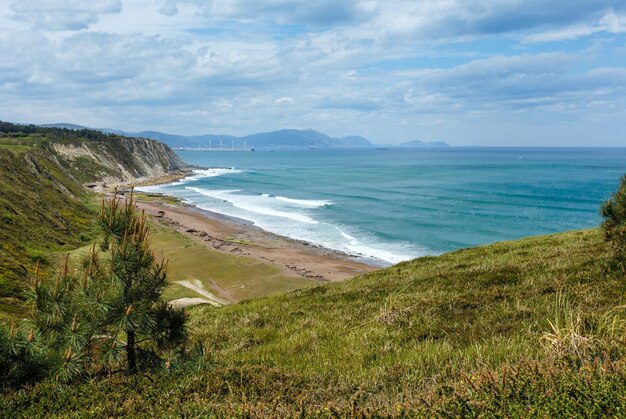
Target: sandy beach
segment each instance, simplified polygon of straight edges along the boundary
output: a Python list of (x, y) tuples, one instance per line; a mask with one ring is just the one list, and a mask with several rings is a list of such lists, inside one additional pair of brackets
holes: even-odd
[(137, 206), (158, 222), (188, 236), (212, 249), (225, 253), (255, 258), (280, 268), (285, 275), (316, 280), (322, 282), (341, 281), (379, 268), (354, 260), (348, 255), (279, 236), (243, 222), (230, 220), (226, 217), (197, 209), (191, 206), (170, 204), (157, 199), (148, 201), (139, 199)]

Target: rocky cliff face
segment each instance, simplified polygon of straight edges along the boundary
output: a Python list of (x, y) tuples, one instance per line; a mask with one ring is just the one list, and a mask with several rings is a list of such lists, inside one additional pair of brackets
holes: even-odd
[(170, 172), (181, 169), (185, 166), (184, 162), (166, 145), (160, 142), (139, 138), (127, 138), (120, 137), (102, 141), (90, 141), (66, 143), (51, 143), (53, 150), (69, 168), (71, 173), (79, 180), (83, 182), (125, 182), (150, 177), (162, 176)]
[(0, 320), (10, 312), (21, 316), (22, 292), (35, 265), (39, 263), (42, 270), (53, 269), (55, 252), (72, 250), (91, 241), (94, 234), (94, 212), (89, 208), (94, 197), (86, 192), (84, 185), (108, 183), (133, 182), (142, 178), (165, 175), (173, 171), (183, 168), (184, 164), (169, 147), (156, 141), (105, 135), (88, 131), (82, 133), (7, 124), (0, 123)]

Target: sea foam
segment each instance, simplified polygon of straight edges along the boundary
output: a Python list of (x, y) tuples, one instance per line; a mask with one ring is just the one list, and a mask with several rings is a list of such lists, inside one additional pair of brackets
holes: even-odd
[(272, 206), (270, 201), (261, 195), (245, 195), (237, 194), (241, 190), (210, 190), (187, 186), (186, 189), (191, 190), (205, 196), (229, 202), (234, 206), (245, 211), (252, 213), (260, 214), (275, 217), (284, 218), (310, 224), (317, 224), (316, 220), (304, 214), (292, 211), (285, 211), (279, 208)]
[(242, 173), (242, 171), (232, 168), (211, 168), (209, 169), (197, 169), (193, 170), (193, 175), (184, 178), (174, 182), (166, 184), (153, 185), (136, 187), (136, 190), (144, 192), (166, 192), (168, 188), (185, 185), (191, 182), (195, 182), (202, 179), (232, 174)]
[(315, 208), (327, 206), (332, 205), (331, 201), (321, 200), (309, 200), (297, 199), (280, 196), (276, 196), (275, 199), (279, 201), (285, 202), (293, 205), (311, 208)]
[(348, 253), (369, 257), (386, 261), (392, 263), (397, 263), (412, 259), (418, 256), (427, 254), (426, 251), (419, 249), (411, 249), (411, 245), (397, 244), (393, 246), (393, 250), (389, 250), (390, 244), (386, 243), (377, 243), (377, 241), (372, 239), (367, 240), (368, 245), (337, 227), (339, 234), (348, 242), (343, 242), (344, 250)]
[[(242, 171), (234, 168), (196, 169), (192, 175), (171, 184), (139, 188), (144, 191), (161, 192), (178, 196), (188, 203), (209, 211), (250, 221), (262, 229), (294, 239), (308, 242), (372, 261), (376, 260), (384, 264), (396, 263), (429, 253), (423, 249), (404, 243), (390, 243), (362, 233), (347, 226), (342, 226), (324, 220), (323, 214), (324, 208), (334, 205), (332, 201), (320, 199), (302, 199), (266, 193), (252, 194), (243, 189), (223, 189), (205, 188), (207, 184), (213, 185), (215, 181), (208, 179), (242, 173)], [(205, 179), (205, 182), (197, 182)]]
[(209, 169), (197, 169), (193, 171), (194, 174), (171, 184), (171, 186), (178, 186), (197, 181), (201, 179), (220, 176), (234, 174), (243, 172), (234, 168), (211, 168)]
[[(200, 208), (226, 215), (233, 216), (251, 221), (260, 228), (295, 239), (309, 242), (359, 257), (382, 261), (388, 263), (396, 263), (429, 253), (422, 249), (418, 249), (404, 244), (390, 245), (389, 243), (381, 242), (373, 238), (355, 237), (358, 233), (350, 234), (333, 224), (314, 219), (309, 212), (320, 208), (329, 205), (330, 201), (318, 200), (305, 200), (274, 196), (268, 194), (250, 195), (239, 189), (212, 190), (190, 186), (185, 186), (185, 190), (193, 192), (201, 196), (187, 196), (187, 200)], [(205, 200), (201, 197), (211, 198), (212, 202)]]

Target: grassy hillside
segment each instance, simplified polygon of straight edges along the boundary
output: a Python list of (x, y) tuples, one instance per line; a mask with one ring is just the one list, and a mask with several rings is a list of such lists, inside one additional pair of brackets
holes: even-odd
[(44, 128), (31, 125), (16, 125), (0, 121), (0, 319), (23, 315), (19, 301), (29, 270), (33, 269), (38, 260), (44, 270), (55, 265), (55, 259), (61, 254), (84, 245), (95, 238), (94, 221), (94, 195), (87, 192), (81, 184), (106, 179), (123, 180), (137, 176), (163, 173), (180, 167), (184, 164), (166, 145), (152, 141), (108, 135), (96, 131)]
[(432, 414), (459, 416), (489, 415), (537, 416), (585, 414), (623, 415), (626, 408), (625, 319), (622, 306), (626, 289), (624, 273), (608, 270), (608, 251), (598, 232), (593, 230), (533, 238), (460, 251), (437, 257), (421, 258), (337, 284), (331, 284), (216, 309), (208, 307), (194, 308), (189, 328), (194, 342), (203, 344), (205, 362), (149, 375), (121, 376), (55, 391), (53, 384), (46, 383), (5, 395), (0, 401), (0, 411), (28, 416), (58, 413), (82, 415), (196, 415), (215, 413), (220, 415), (295, 416), (305, 413), (319, 416)]
[(28, 270), (33, 268), (38, 260), (45, 269), (50, 263), (52, 253), (74, 248), (92, 239), (92, 225), (93, 212), (89, 207), (89, 197), (82, 185), (67, 175), (53, 155), (43, 148), (30, 144), (7, 145), (3, 143), (0, 147), (0, 221), (3, 225), (0, 229), (0, 315), (17, 311), (16, 298), (20, 295)]
[[(150, 222), (151, 247), (161, 256), (168, 260), (168, 285), (163, 294), (164, 301), (170, 301), (181, 298), (203, 298), (202, 294), (182, 285), (181, 282), (194, 282), (199, 281), (201, 289), (229, 302), (235, 302), (256, 297), (278, 294), (314, 285), (317, 281), (285, 275), (275, 266), (269, 263), (246, 257), (224, 253), (211, 249), (188, 236), (154, 222)], [(82, 256), (86, 255), (89, 251), (91, 243), (70, 252), (71, 261), (78, 267)]]

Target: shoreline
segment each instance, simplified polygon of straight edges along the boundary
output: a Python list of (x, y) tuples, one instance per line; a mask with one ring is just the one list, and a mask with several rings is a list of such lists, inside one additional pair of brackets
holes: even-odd
[[(394, 265), (394, 263), (361, 254), (355, 254), (332, 248), (316, 243), (279, 234), (256, 226), (254, 222), (246, 219), (201, 208), (195, 205), (182, 202), (181, 198), (158, 191), (141, 190), (135, 189), (136, 193), (144, 194), (152, 197), (151, 202), (162, 200), (162, 203), (166, 201), (175, 202), (180, 206), (191, 208), (212, 220), (235, 224), (247, 228), (254, 229), (264, 234), (301, 245), (311, 249), (317, 249), (322, 253), (344, 259), (351, 262), (356, 262), (377, 269), (383, 269)], [(161, 176), (141, 178), (135, 180), (108, 185), (101, 192), (110, 193), (117, 192), (129, 192), (131, 188), (155, 186), (173, 183), (193, 175), (198, 170), (211, 170), (200, 166), (189, 165), (185, 168), (177, 170)], [(223, 169), (218, 167), (212, 169)]]
[[(321, 283), (342, 281), (383, 267), (364, 257), (360, 257), (308, 242), (287, 237), (262, 229), (250, 221), (204, 209), (181, 202), (179, 198), (158, 192), (135, 190), (138, 209), (144, 211), (154, 221), (165, 227), (191, 238), (211, 249), (227, 254), (251, 258), (278, 267), (285, 276), (314, 280)], [(192, 166), (155, 177), (148, 177), (107, 185), (99, 192), (110, 193), (117, 191), (125, 194), (131, 188), (160, 185), (174, 182), (192, 175), (197, 167)]]
[[(343, 281), (365, 273), (380, 269), (385, 266), (378, 265), (366, 258), (353, 255), (305, 241), (294, 239), (265, 230), (255, 225), (251, 221), (211, 211), (181, 202), (179, 198), (158, 192), (135, 190), (138, 209), (144, 211), (153, 221), (188, 237), (212, 250), (231, 255), (252, 258), (279, 268), (284, 275), (296, 278), (304, 278), (322, 283)], [(198, 167), (190, 166), (161, 176), (140, 178), (130, 181), (99, 185), (94, 191), (107, 194), (117, 191), (123, 194), (128, 193), (130, 188), (168, 184), (192, 176)]]
[(106, 181), (102, 181), (94, 183), (89, 183), (84, 185), (87, 189), (99, 193), (109, 194), (117, 191), (119, 192), (133, 188), (145, 186), (152, 186), (170, 183), (183, 179), (193, 174), (195, 167), (189, 165), (188, 167), (156, 176), (150, 176), (124, 181), (119, 181), (107, 183)]
[(316, 280), (321, 283), (342, 281), (364, 273), (376, 270), (381, 268), (357, 260), (350, 255), (305, 242), (284, 237), (262, 229), (245, 220), (241, 220), (185, 204), (172, 204), (165, 201), (170, 196), (154, 193), (147, 193), (148, 199), (137, 198), (137, 207), (151, 217), (154, 221), (189, 237), (213, 250), (232, 255), (252, 258), (276, 266), (287, 276)]
[[(344, 259), (351, 262), (355, 262), (370, 266), (379, 269), (394, 265), (392, 263), (381, 261), (377, 264), (375, 259), (360, 255), (352, 254), (304, 240), (293, 238), (269, 231), (255, 225), (252, 221), (237, 217), (204, 209), (191, 204), (181, 203), (179, 205), (187, 207), (191, 210), (200, 213), (213, 220), (220, 222), (231, 223), (246, 228), (252, 229), (262, 234), (304, 246), (310, 249), (315, 249), (323, 254), (333, 256)], [(178, 198), (168, 195), (160, 194), (164, 197), (178, 200)], [(151, 193), (155, 195), (160, 193)]]

